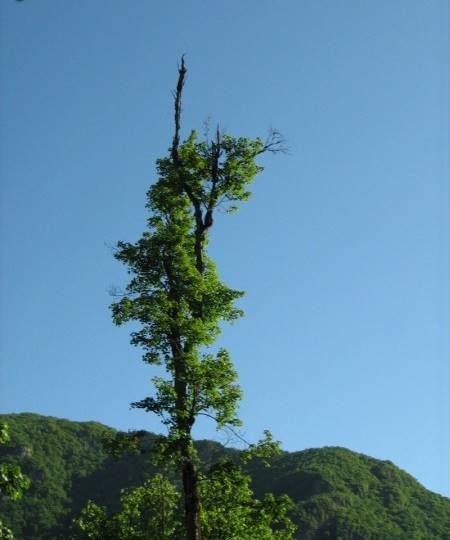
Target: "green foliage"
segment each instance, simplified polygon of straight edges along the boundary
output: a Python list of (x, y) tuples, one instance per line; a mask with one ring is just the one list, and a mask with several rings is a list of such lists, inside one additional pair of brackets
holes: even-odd
[(109, 519), (107, 513), (106, 508), (100, 506), (89, 500), (86, 507), (82, 509), (81, 515), (78, 519), (74, 520), (73, 529), (71, 533), (70, 538), (74, 540), (82, 539), (91, 540), (114, 540), (116, 536), (115, 522)]
[[(22, 473), (21, 469), (17, 464), (9, 463), (0, 463), (0, 499), (15, 501), (21, 498), (24, 491), (30, 487), (30, 479)], [(0, 422), (0, 445), (7, 445), (10, 440), (8, 426), (5, 422)], [(0, 540), (13, 540), (13, 532), (0, 520)]]
[(166, 478), (159, 474), (133, 490), (123, 490), (121, 500), (122, 507), (120, 512), (108, 518), (105, 507), (101, 507), (90, 501), (82, 511), (80, 517), (74, 520), (72, 528), (71, 540), (173, 540), (178, 537), (181, 529), (180, 514), (180, 495)]
[(205, 252), (207, 242), (206, 231), (211, 226), (204, 214), (201, 226), (198, 221), (199, 208), (207, 208), (211, 220), (213, 210), (220, 204), (246, 200), (249, 195), (247, 186), (262, 169), (254, 161), (265, 146), (260, 139), (235, 138), (225, 134), (216, 142), (198, 141), (196, 132), (192, 132), (186, 141), (179, 146), (177, 164), (172, 157), (157, 160), (159, 179), (148, 191), (147, 206), (152, 213), (148, 221), (148, 228), (137, 243), (119, 242), (115, 257), (127, 266), (132, 278), (121, 298), (111, 306), (114, 322), (119, 325), (132, 321), (140, 322), (143, 328), (132, 333), (131, 343), (144, 349), (144, 361), (151, 364), (165, 364), (168, 378), (153, 378), (155, 394), (132, 405), (158, 415), (169, 428), (169, 437), (175, 440), (179, 437), (180, 424), (192, 425), (198, 415), (204, 413), (215, 418), (219, 428), (226, 424), (239, 425), (235, 410), (242, 393), (236, 383), (237, 376), (227, 351), (222, 349), (216, 354), (205, 353), (203, 348), (211, 345), (219, 334), (221, 321), (233, 321), (243, 313), (233, 304), (243, 293), (228, 287), (220, 281), (215, 265)]
[(6, 444), (9, 442), (10, 438), (8, 430), (8, 426), (5, 422), (0, 422), (0, 444)]
[(296, 527), (292, 523), (287, 514), (294, 506), (292, 501), (286, 496), (276, 497), (271, 494), (265, 496), (261, 501), (254, 498), (253, 493), (250, 487), (251, 478), (246, 474), (232, 460), (222, 460), (211, 467), (207, 475), (202, 478), (201, 485), (201, 492), (203, 504), (202, 511), (202, 531), (204, 540), (291, 540)]
[[(204, 540), (292, 540), (295, 527), (286, 515), (293, 507), (292, 501), (286, 496), (277, 498), (269, 494), (261, 501), (254, 498), (250, 485), (250, 477), (242, 472), (238, 466), (229, 460), (224, 460), (214, 465), (201, 479), (202, 510), (201, 515), (202, 533)], [(180, 495), (169, 480), (158, 474), (134, 490), (123, 491), (120, 512), (108, 517), (106, 509), (90, 501), (73, 524), (72, 540), (172, 540), (184, 538)]]
[(115, 458), (119, 458), (128, 453), (136, 453), (138, 452), (145, 432), (128, 431), (130, 432), (106, 432), (103, 437), (103, 447), (107, 453)]
[(299, 526), (299, 538), (304, 535), (315, 540), (330, 538), (373, 540), (408, 540), (412, 539), (431, 540), (448, 540), (450, 536), (450, 500), (427, 491), (410, 476), (389, 462), (384, 462), (341, 448), (323, 448), (283, 455), (273, 460), (271, 469), (267, 470), (258, 461), (249, 465), (256, 493), (266, 490), (269, 484), (275, 493), (287, 493), (295, 502), (294, 520)]
[(158, 474), (143, 485), (130, 492), (125, 493), (122, 499), (122, 511), (117, 517), (121, 538), (133, 540), (144, 540), (148, 539), (161, 540), (170, 540), (178, 537), (181, 529), (181, 518), (180, 496), (170, 481)]
[(8, 423), (10, 434), (9, 444), (0, 447), (0, 461), (3, 466), (19, 466), (31, 481), (31, 485), (25, 497), (15, 502), (4, 501), (5, 524), (14, 531), (16, 539), (41, 540), (53, 538), (53, 533), (65, 525), (74, 503), (71, 492), (75, 484), (99, 470), (106, 457), (102, 445), (103, 434), (114, 431), (97, 423), (79, 423), (31, 414), (1, 415), (0, 420)]
[(270, 466), (270, 462), (269, 459), (283, 454), (282, 453), (280, 441), (274, 441), (271, 432), (268, 430), (264, 430), (264, 437), (255, 444), (250, 444), (247, 449), (242, 452), (241, 458), (244, 463), (248, 463), (251, 459), (259, 458), (266, 466)]
[(13, 532), (12, 532), (10, 528), (4, 525), (1, 519), (0, 520), (0, 540), (13, 540), (14, 538)]
[[(28, 489), (30, 485), (30, 480), (22, 472), (18, 465), (10, 463), (2, 463), (0, 466), (0, 498), (5, 497), (13, 501), (20, 499), (24, 491)], [(6, 445), (10, 440), (7, 423), (1, 422), (0, 425), (0, 444)]]
[(5, 496), (12, 501), (18, 500), (22, 495), (25, 490), (29, 488), (30, 484), (30, 480), (23, 474), (19, 466), (17, 465), (5, 463), (0, 466), (0, 496)]

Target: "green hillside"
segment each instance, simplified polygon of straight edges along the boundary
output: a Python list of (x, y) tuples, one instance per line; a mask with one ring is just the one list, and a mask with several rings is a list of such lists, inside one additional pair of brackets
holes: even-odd
[[(265, 492), (289, 495), (296, 503), (293, 519), (299, 525), (298, 538), (305, 540), (340, 539), (345, 540), (433, 540), (450, 540), (450, 500), (428, 491), (409, 475), (389, 462), (377, 460), (342, 448), (322, 448), (284, 454), (272, 461), (272, 467), (267, 468), (254, 460), (248, 467), (253, 480), (253, 488), (259, 497)], [(0, 415), (10, 426), (11, 444), (0, 451), (0, 460), (19, 463), (24, 471), (32, 480), (32, 486), (22, 500), (14, 503), (1, 502), (6, 523), (14, 530), (18, 540), (40, 540), (63, 539), (72, 516), (77, 514), (88, 498), (117, 511), (121, 488), (138, 485), (157, 471), (148, 464), (148, 455), (130, 455), (115, 461), (104, 453), (101, 440), (105, 434), (114, 430), (96, 422), (75, 422), (32, 414)], [(198, 448), (202, 459), (207, 463), (238, 452), (211, 441), (198, 441)]]

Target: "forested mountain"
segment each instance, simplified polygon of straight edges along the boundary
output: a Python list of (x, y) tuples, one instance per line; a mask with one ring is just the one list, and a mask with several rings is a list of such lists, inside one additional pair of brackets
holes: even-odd
[[(450, 540), (450, 500), (428, 491), (409, 475), (387, 461), (381, 461), (341, 448), (328, 447), (284, 454), (272, 460), (272, 467), (266, 468), (261, 462), (253, 461), (248, 465), (257, 497), (266, 492), (287, 493), (295, 501), (295, 510), (292, 517), (299, 527), (297, 536), (304, 540), (338, 539), (347, 540), (421, 540)], [(106, 454), (102, 445), (102, 438), (115, 430), (96, 422), (77, 422), (25, 413), (0, 416), (0, 421), (8, 422), (11, 438), (10, 445), (1, 449), (0, 460), (18, 463), (33, 482), (22, 500), (12, 503), (1, 501), (6, 523), (14, 530), (18, 540), (41, 540), (64, 539), (71, 520), (90, 498), (114, 511), (118, 508), (120, 489), (127, 487), (136, 486), (155, 473), (156, 469), (148, 464), (148, 454), (131, 455), (115, 460)], [(211, 441), (198, 441), (197, 446), (202, 459), (207, 465), (226, 455), (233, 457), (239, 452)], [(154, 436), (148, 433), (146, 440), (150, 445)]]

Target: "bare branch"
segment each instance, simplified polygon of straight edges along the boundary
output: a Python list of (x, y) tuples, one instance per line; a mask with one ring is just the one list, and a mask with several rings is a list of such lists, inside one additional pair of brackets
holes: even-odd
[(175, 164), (178, 164), (179, 160), (178, 153), (178, 148), (180, 140), (180, 123), (182, 107), (182, 94), (187, 70), (185, 66), (184, 55), (182, 55), (181, 60), (181, 64), (178, 69), (179, 75), (177, 83), (176, 91), (174, 92), (175, 110), (174, 116), (175, 124), (175, 131), (172, 144), (172, 148), (171, 152), (172, 158)]
[(281, 133), (277, 130), (273, 128), (270, 128), (265, 142), (263, 148), (257, 153), (260, 154), (267, 152), (274, 153), (282, 153), (287, 154), (289, 150), (285, 139)]
[[(228, 424), (225, 424), (221, 429), (225, 431), (226, 430), (231, 433), (238, 439), (249, 447), (251, 446), (251, 443), (250, 443), (243, 437), (232, 427)], [(208, 413), (204, 412), (199, 412), (198, 415), (201, 415), (209, 418), (213, 420), (217, 423), (219, 424), (219, 422), (216, 417)]]
[(203, 135), (206, 142), (209, 142), (209, 135), (211, 119), (211, 115), (209, 114), (208, 114), (203, 123)]

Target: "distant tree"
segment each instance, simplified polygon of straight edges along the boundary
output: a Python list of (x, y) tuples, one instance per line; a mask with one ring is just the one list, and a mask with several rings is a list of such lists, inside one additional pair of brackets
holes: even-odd
[(292, 540), (296, 528), (288, 516), (288, 512), (293, 509), (293, 503), (290, 498), (286, 496), (276, 497), (268, 493), (262, 501), (255, 499), (250, 486), (251, 477), (243, 473), (240, 466), (229, 460), (223, 460), (212, 466), (209, 472), (202, 480), (200, 484), (200, 492), (203, 505), (201, 514), (203, 540)]
[(185, 141), (180, 140), (182, 95), (186, 74), (185, 62), (182, 57), (174, 100), (175, 131), (168, 157), (157, 160), (158, 180), (147, 192), (147, 207), (151, 212), (147, 229), (136, 243), (118, 242), (115, 257), (126, 265), (132, 278), (125, 290), (112, 306), (113, 319), (118, 326), (131, 320), (139, 322), (142, 326), (132, 334), (131, 343), (144, 349), (143, 359), (147, 364), (164, 364), (168, 377), (154, 377), (155, 394), (131, 405), (157, 414), (168, 429), (168, 436), (160, 439), (159, 450), (161, 458), (173, 460), (180, 468), (182, 477), (186, 534), (187, 540), (201, 540), (200, 517), (201, 506), (197, 458), (192, 439), (192, 428), (198, 416), (204, 414), (215, 419), (218, 427), (241, 425), (236, 414), (241, 391), (237, 383), (237, 375), (228, 353), (224, 348), (213, 354), (207, 350), (219, 335), (221, 321), (233, 321), (243, 314), (234, 304), (244, 293), (227, 286), (220, 280), (215, 265), (206, 252), (209, 231), (213, 225), (216, 210), (220, 205), (230, 212), (235, 211), (239, 203), (249, 198), (248, 186), (263, 168), (255, 162), (260, 154), (282, 150), (282, 139), (276, 131), (271, 132), (267, 140), (230, 136), (217, 129), (213, 139), (199, 140), (197, 132), (192, 131)]
[(161, 475), (157, 474), (143, 485), (123, 495), (122, 500), (122, 511), (116, 518), (121, 538), (133, 540), (172, 540), (180, 537), (182, 522), (180, 518), (180, 495), (169, 481)]
[(80, 516), (73, 521), (71, 534), (69, 535), (70, 540), (116, 540), (119, 538), (116, 524), (114, 519), (109, 518), (105, 507), (99, 506), (94, 501), (88, 501), (87, 505), (81, 511)]
[[(4, 497), (10, 500), (16, 500), (20, 499), (24, 491), (29, 488), (31, 482), (22, 472), (18, 465), (10, 463), (2, 463), (0, 466), (0, 501)], [(0, 423), (0, 445), (6, 445), (9, 441), (8, 425), (4, 423)], [(13, 538), (13, 534), (11, 530), (3, 524), (2, 520), (0, 518), (0, 540), (10, 540)]]
[(181, 537), (182, 521), (180, 517), (180, 496), (171, 483), (161, 475), (157, 474), (142, 485), (130, 491), (123, 490), (121, 500), (122, 511), (112, 516), (108, 517), (106, 509), (90, 501), (82, 511), (80, 515), (73, 523), (71, 540), (174, 540)]

